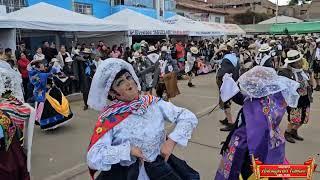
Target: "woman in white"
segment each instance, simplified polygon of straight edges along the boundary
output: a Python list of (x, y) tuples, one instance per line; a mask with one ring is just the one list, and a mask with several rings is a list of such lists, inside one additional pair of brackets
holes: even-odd
[(66, 50), (66, 48), (63, 44), (60, 48), (60, 50), (56, 58), (58, 59), (61, 66), (63, 68), (67, 58), (71, 58), (71, 56)]
[[(113, 171), (112, 178), (119, 180), (122, 179), (114, 174), (115, 166), (126, 167), (129, 169), (138, 163), (137, 176), (132, 179), (145, 180), (149, 180), (154, 175), (148, 171), (148, 166), (162, 158), (164, 163), (168, 160), (176, 145), (187, 146), (188, 141), (191, 137), (193, 129), (197, 126), (198, 121), (195, 115), (187, 109), (181, 108), (151, 95), (139, 95), (140, 87), (139, 80), (130, 64), (120, 59), (115, 58), (111, 58), (102, 62), (94, 75), (89, 95), (88, 104), (91, 108), (102, 112), (99, 117), (91, 140), (87, 155), (87, 162), (90, 169), (106, 172)], [(166, 141), (165, 121), (177, 124), (175, 128), (168, 136)], [(109, 179), (103, 176), (102, 172), (97, 179)], [(122, 170), (120, 174), (126, 174)]]

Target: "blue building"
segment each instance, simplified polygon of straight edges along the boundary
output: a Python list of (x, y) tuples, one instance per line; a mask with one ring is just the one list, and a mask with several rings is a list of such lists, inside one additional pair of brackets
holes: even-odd
[[(156, 18), (156, 6), (155, 4), (156, 0), (24, 0), (25, 6), (29, 6), (41, 2), (45, 2), (57, 6), (80, 13), (94, 16), (98, 18), (103, 18), (112, 14), (120, 11), (126, 8), (136, 11), (151, 17)], [(164, 17), (167, 18), (175, 15), (175, 7), (176, 5), (175, 0), (164, 0)]]

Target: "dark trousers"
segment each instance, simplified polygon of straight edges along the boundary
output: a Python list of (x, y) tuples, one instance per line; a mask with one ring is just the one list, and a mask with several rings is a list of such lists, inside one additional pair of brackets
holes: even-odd
[(29, 81), (29, 78), (22, 78), (23, 87), (24, 95), (24, 100), (27, 102), (30, 97), (31, 99), (32, 95), (32, 89), (31, 85)]
[[(187, 165), (185, 161), (181, 160), (173, 155), (171, 155), (168, 161), (169, 162), (165, 162), (164, 158), (159, 155), (154, 162), (144, 162), (144, 166), (147, 173), (150, 179), (151, 180), (200, 180), (200, 174)], [(99, 176), (95, 179), (98, 180), (137, 180), (139, 173), (139, 161), (137, 161), (129, 167), (125, 167), (118, 164), (112, 166), (111, 171), (105, 171), (101, 172)]]

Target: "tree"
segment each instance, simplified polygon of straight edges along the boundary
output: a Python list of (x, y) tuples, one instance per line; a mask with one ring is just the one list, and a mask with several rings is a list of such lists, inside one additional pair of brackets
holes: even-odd
[(240, 13), (233, 16), (235, 23), (240, 24), (251, 24), (255, 23), (255, 24), (270, 18), (273, 16), (268, 14), (262, 13), (256, 13), (249, 10), (244, 13)]

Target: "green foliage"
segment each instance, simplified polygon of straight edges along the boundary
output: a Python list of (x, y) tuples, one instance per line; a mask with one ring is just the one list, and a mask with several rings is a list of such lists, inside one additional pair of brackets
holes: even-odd
[(249, 10), (247, 12), (234, 15), (233, 18), (235, 22), (235, 23), (240, 24), (251, 24), (255, 23), (256, 24), (260, 22), (268, 19), (272, 17), (273, 16), (268, 14), (262, 13), (256, 13)]

